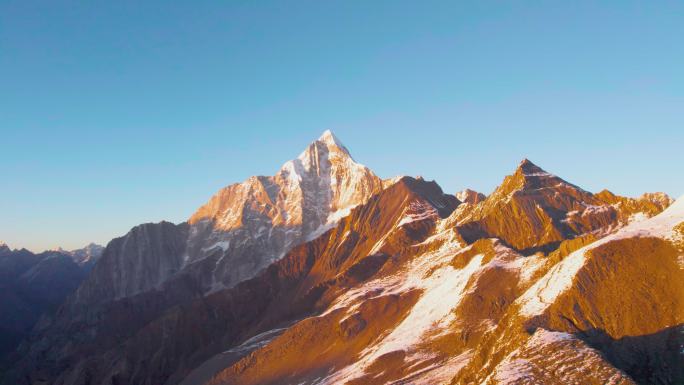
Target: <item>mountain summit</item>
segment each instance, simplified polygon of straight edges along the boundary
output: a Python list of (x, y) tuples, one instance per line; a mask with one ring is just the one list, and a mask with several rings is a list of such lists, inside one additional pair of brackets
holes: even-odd
[(0, 241), (0, 253), (9, 253), (11, 250), (8, 245), (4, 242)]
[[(212, 220), (217, 228), (227, 230), (244, 225), (244, 213), (231, 208), (246, 198), (261, 199), (263, 204), (276, 211), (267, 214), (275, 225), (301, 225), (314, 228), (334, 219), (338, 210), (347, 210), (361, 202), (380, 187), (379, 179), (366, 167), (355, 162), (347, 150), (331, 131), (327, 130), (318, 139), (313, 142), (296, 158), (285, 163), (274, 177), (253, 177), (242, 183), (229, 186), (223, 189), (191, 216), (189, 222), (193, 224), (205, 220)], [(315, 217), (324, 213), (331, 217)], [(307, 223), (309, 219), (315, 223)]]
[(373, 194), (382, 189), (382, 181), (366, 167), (354, 161), (348, 151), (331, 131), (325, 131), (318, 139), (309, 144), (297, 158), (286, 162), (274, 176), (256, 176), (221, 189), (189, 218), (188, 222), (177, 225), (166, 222), (138, 226), (125, 236), (109, 244), (93, 273), (77, 292), (78, 301), (82, 303), (106, 301), (128, 297), (162, 286), (179, 277), (190, 277), (206, 293), (232, 286), (253, 276), (296, 245), (314, 238), (332, 226), (352, 208), (363, 203)]
[(639, 199), (625, 198), (613, 198), (610, 193), (593, 194), (541, 168), (527, 159), (523, 159), (512, 174), (506, 177), (493, 193), (477, 205), (469, 205), (456, 212), (452, 220), (459, 223), (459, 229), (465, 240), (472, 241), (485, 237), (497, 237), (518, 250), (552, 250), (563, 240), (602, 232), (622, 226), (630, 222), (634, 214), (639, 213), (649, 216), (655, 215), (669, 205), (669, 201), (658, 194), (645, 195)]
[(516, 171), (518, 171), (525, 175), (531, 176), (538, 175), (536, 176), (543, 175), (548, 175), (548, 173), (532, 162), (528, 158), (523, 158), (519, 164)]
[(252, 276), (272, 262), (283, 256), (291, 247), (315, 237), (325, 231), (354, 207), (365, 202), (371, 195), (381, 190), (383, 182), (366, 167), (354, 161), (348, 151), (331, 131), (326, 131), (319, 139), (313, 142), (296, 158), (285, 163), (274, 176), (253, 177), (244, 182), (226, 187), (220, 191), (188, 220), (191, 227), (188, 243), (187, 264), (210, 257), (219, 259), (211, 276), (205, 279), (227, 287)]
[(348, 151), (346, 148), (333, 132), (328, 129), (323, 132), (323, 133), (317, 140), (317, 142), (321, 142), (324, 143), (329, 146), (334, 146), (344, 150), (344, 151), (348, 153)]

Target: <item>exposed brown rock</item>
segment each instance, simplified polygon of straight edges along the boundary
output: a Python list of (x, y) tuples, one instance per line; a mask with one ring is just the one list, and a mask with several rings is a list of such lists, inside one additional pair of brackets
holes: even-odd
[(501, 384), (513, 385), (517, 384), (521, 385), (534, 383), (555, 384), (569, 384), (574, 383), (592, 385), (614, 384), (619, 385), (635, 385), (636, 383), (627, 375), (607, 362), (599, 352), (593, 349), (581, 340), (569, 334), (556, 332), (550, 332), (543, 329), (538, 329), (527, 343), (506, 358), (485, 382), (486, 385)]
[(392, 329), (416, 300), (418, 293), (409, 292), (399, 295), (385, 296), (364, 302), (354, 313), (350, 314), (344, 309), (338, 309), (324, 316), (308, 318), (293, 326), (263, 349), (256, 351), (220, 373), (207, 384), (265, 384), (298, 383), (302, 381), (312, 381), (328, 373), (331, 368), (344, 366), (354, 361), (356, 355), (380, 334)]
[(486, 199), (486, 195), (470, 189), (465, 189), (455, 194), (456, 198), (460, 200), (461, 202), (474, 205), (478, 204)]
[[(572, 280), (571, 286), (555, 299), (541, 315), (528, 319), (520, 316), (517, 303), (510, 306), (496, 326), (480, 340), (475, 353), (466, 367), (454, 377), (452, 384), (488, 383), (526, 383), (530, 381), (547, 379), (553, 383), (592, 383), (598, 379), (620, 383), (679, 384), (684, 378), (681, 362), (681, 347), (684, 343), (683, 331), (684, 307), (684, 273), (677, 263), (681, 253), (673, 242), (654, 236), (623, 236), (583, 251), (586, 260)], [(547, 344), (533, 343), (530, 334), (563, 332), (563, 344), (572, 340), (573, 351), (559, 345), (555, 340)], [(559, 261), (565, 258), (560, 250), (548, 257)], [(571, 251), (580, 245), (567, 244)], [(581, 365), (571, 364), (582, 361)]]
[(660, 212), (670, 204), (669, 198), (663, 194), (645, 195), (639, 199), (618, 197), (606, 191), (596, 195), (586, 191), (554, 175), (547, 172), (525, 159), (519, 165), (514, 174), (506, 177), (501, 185), (481, 203), (464, 207), (456, 212), (451, 220), (468, 242), (487, 237), (497, 237), (516, 249), (526, 252), (554, 250), (563, 240), (598, 231), (612, 231), (628, 223), (631, 217), (638, 213), (648, 218)]
[[(677, 264), (678, 251), (668, 242), (658, 238), (634, 238), (611, 242), (589, 252), (588, 260), (575, 279), (574, 287), (557, 300), (547, 311), (546, 327), (555, 330), (561, 330), (577, 333), (606, 355), (614, 365), (628, 373), (639, 383), (676, 383), (684, 380), (684, 370), (681, 354), (670, 346), (684, 344), (681, 326), (684, 322), (684, 272)], [(641, 365), (646, 362), (650, 363), (648, 370)]]

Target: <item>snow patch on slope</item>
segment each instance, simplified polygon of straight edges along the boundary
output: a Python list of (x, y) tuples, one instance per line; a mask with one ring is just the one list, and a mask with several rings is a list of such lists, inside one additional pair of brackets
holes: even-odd
[[(453, 256), (463, 248), (454, 236), (444, 242), (438, 250), (424, 254), (416, 259), (402, 272), (393, 276), (376, 279), (346, 293), (323, 314), (328, 313), (335, 309), (347, 307), (347, 314), (353, 313), (363, 300), (418, 289), (422, 291), (421, 296), (410, 312), (396, 328), (377, 342), (364, 350), (358, 362), (334, 373), (322, 382), (328, 384), (343, 382), (361, 376), (364, 372), (376, 359), (384, 354), (399, 350), (407, 351), (407, 361), (430, 359), (419, 351), (419, 346), (427, 338), (436, 337), (435, 330), (444, 330), (456, 317), (453, 311), (461, 300), (469, 279), (481, 266), (483, 255), (474, 256), (463, 269), (455, 269), (450, 263)], [(465, 365), (461, 361), (448, 364), (453, 367)], [(437, 376), (439, 372), (431, 374)]]
[(574, 277), (584, 264), (586, 260), (586, 252), (612, 241), (628, 238), (653, 236), (675, 241), (679, 235), (672, 229), (684, 220), (684, 197), (682, 197), (661, 213), (649, 219), (635, 222), (621, 229), (615, 233), (577, 250), (557, 264), (542, 278), (526, 291), (517, 301), (521, 305), (520, 314), (529, 317), (541, 314), (558, 296), (571, 287)]
[(396, 384), (426, 385), (445, 384), (450, 383), (455, 374), (459, 372), (469, 361), (472, 356), (472, 350), (468, 350), (457, 356), (449, 358), (445, 360), (436, 362), (433, 364), (426, 367), (415, 373), (412, 373), (407, 376), (391, 383)]
[[(596, 380), (600, 378), (603, 384), (623, 384), (632, 383), (624, 373), (605, 363), (601, 355), (571, 334), (546, 330), (539, 328), (528, 340), (526, 344), (512, 352), (496, 367), (494, 371), (482, 384), (488, 384), (495, 383), (500, 385), (527, 384), (536, 384), (543, 380), (552, 381), (556, 383), (570, 384), (581, 383), (582, 379), (591, 378)], [(553, 376), (553, 380), (546, 377)]]
[[(456, 269), (449, 265), (443, 267), (435, 271), (428, 277), (421, 280), (420, 288), (425, 291), (411, 311), (398, 327), (393, 330), (376, 348), (368, 357), (374, 359), (386, 353), (418, 345), (427, 331), (445, 329), (455, 318), (453, 311), (460, 301), (464, 290), (469, 278), (481, 265), (483, 255), (476, 255), (464, 269)], [(420, 279), (419, 275), (415, 277), (416, 279)]]
[(490, 267), (498, 267), (510, 270), (514, 270), (518, 271), (521, 285), (522, 284), (530, 281), (534, 275), (544, 264), (543, 257), (537, 254), (526, 256), (520, 255), (513, 250), (497, 242), (494, 247), (496, 256), (486, 265)]
[(404, 215), (398, 223), (397, 227), (410, 223), (427, 219), (440, 219), (437, 210), (433, 206), (426, 202), (419, 200), (414, 200), (409, 203), (407, 210)]
[(242, 354), (253, 351), (266, 345), (281, 333), (287, 329), (285, 328), (275, 328), (277, 329), (272, 329), (254, 336), (250, 338), (241, 344), (222, 353), (224, 354), (231, 353), (235, 353)]

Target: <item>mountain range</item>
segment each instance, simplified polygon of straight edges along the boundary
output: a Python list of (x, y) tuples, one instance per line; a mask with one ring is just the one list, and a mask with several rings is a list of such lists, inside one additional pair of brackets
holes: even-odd
[(104, 247), (92, 243), (81, 249), (69, 251), (61, 249), (47, 251), (37, 254), (25, 249), (12, 249), (7, 245), (0, 242), (0, 310), (0, 358), (13, 350), (30, 331), (42, 314), (53, 311), (63, 302), (67, 295), (71, 294), (85, 278), (101, 254)]
[[(489, 196), (469, 189), (449, 195), (436, 182), (407, 176), (383, 180), (352, 158), (348, 149), (328, 130), (296, 158), (285, 163), (274, 176), (257, 176), (221, 189), (183, 223), (146, 223), (111, 241), (102, 252), (60, 253), (83, 274), (50, 311), (46, 310), (30, 332), (21, 332), (22, 343), (6, 359), (3, 384), (107, 385), (294, 384), (683, 384), (684, 372), (684, 198), (674, 201), (662, 193), (649, 193), (637, 198), (620, 197), (606, 190), (591, 193), (523, 159)], [(29, 255), (11, 261), (52, 260)], [(7, 273), (7, 277), (40, 276), (33, 273)], [(94, 264), (86, 270), (73, 260)]]

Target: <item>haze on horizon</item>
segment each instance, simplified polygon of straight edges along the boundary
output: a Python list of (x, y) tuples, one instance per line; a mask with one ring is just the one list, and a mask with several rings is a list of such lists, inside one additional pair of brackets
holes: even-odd
[(663, 191), (675, 198), (684, 194), (684, 179), (678, 177), (684, 158), (684, 51), (679, 48), (684, 31), (684, 3), (594, 2), (515, 4), (448, 2), (303, 2), (293, 5), (275, 2), (231, 2), (221, 5), (158, 1), (75, 4), (61, 1), (11, 1), (0, 4), (0, 117), (3, 148), (0, 157), (0, 177), (4, 182), (0, 206), (0, 239), (13, 248), (25, 247), (35, 251), (60, 247), (75, 249), (92, 241), (104, 244), (140, 223), (164, 220), (181, 222), (220, 188), (255, 175), (272, 175), (286, 161), (293, 158), (326, 129), (332, 129), (356, 159), (385, 179), (402, 173), (436, 180), (447, 193), (468, 187), (488, 194), (524, 158), (594, 193), (606, 188), (620, 195), (637, 196), (646, 191)]

